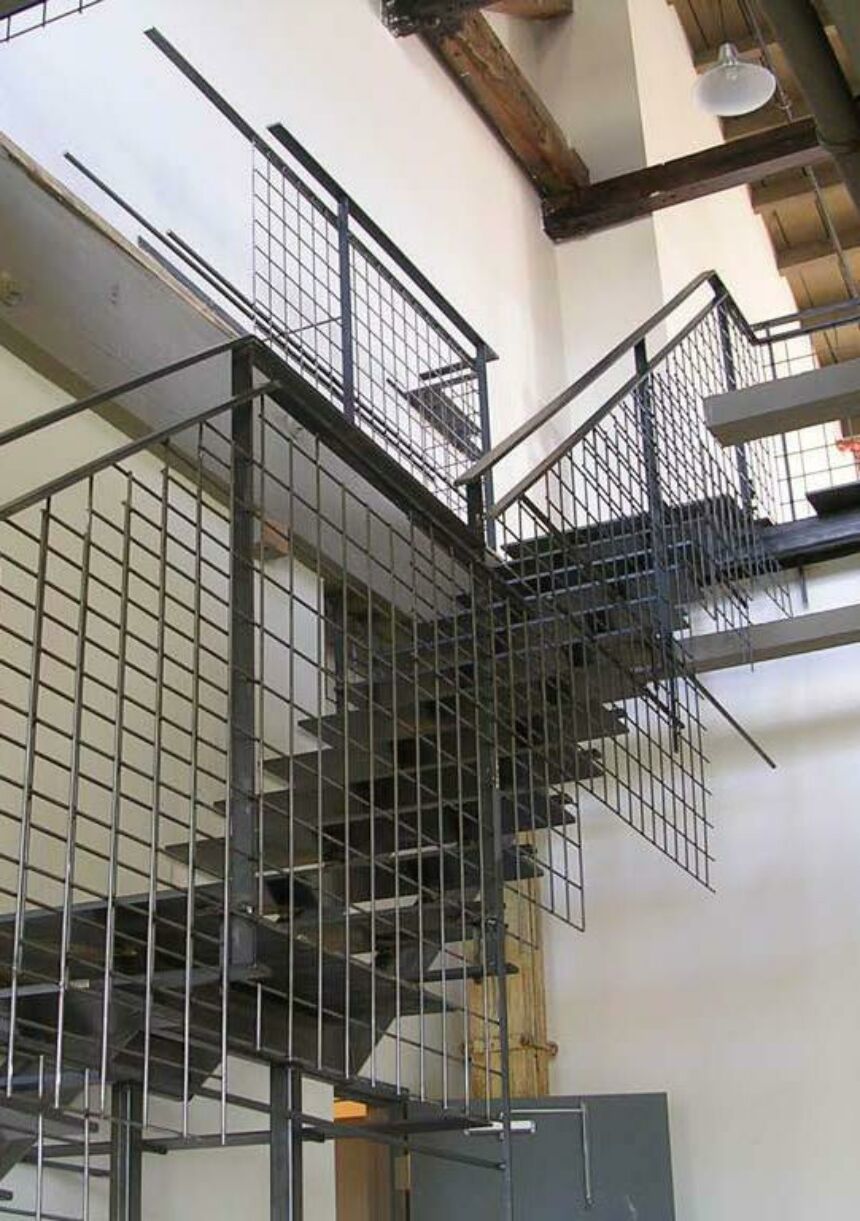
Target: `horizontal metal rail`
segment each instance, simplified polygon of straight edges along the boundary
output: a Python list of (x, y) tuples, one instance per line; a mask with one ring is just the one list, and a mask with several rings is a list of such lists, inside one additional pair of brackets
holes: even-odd
[(651, 358), (613, 395), (560, 443), (531, 471), (512, 489), (486, 511), (491, 519), (500, 517), (518, 498), (526, 493), (559, 459), (562, 455), (577, 445), (609, 415), (613, 409), (647, 380), (655, 369), (725, 300), (725, 296), (717, 296), (699, 311), (684, 327), (681, 331)]
[(709, 283), (713, 285), (716, 292), (724, 291), (721, 282), (714, 272), (703, 272), (642, 324), (630, 333), (585, 373), (495, 446), (456, 481), (460, 487), (475, 483), (492, 470), (497, 464), (603, 376), (623, 357), (633, 351), (638, 343), (673, 313), (700, 288)]
[(0, 522), (5, 520), (99, 474), (126, 461), (133, 456), (163, 444), (171, 438), (191, 428), (210, 422), (220, 415), (277, 391), (282, 387), (279, 382), (267, 382), (228, 399), (169, 426), (152, 432), (143, 437), (113, 450), (107, 454), (83, 464), (39, 487), (0, 506)]
[(62, 406), (11, 428), (0, 434), (0, 448), (13, 442), (21, 440), (43, 429), (65, 421), (122, 397), (130, 393), (220, 355), (241, 350), (255, 341), (249, 337), (242, 337), (229, 340), (157, 369), (138, 376), (126, 382)]

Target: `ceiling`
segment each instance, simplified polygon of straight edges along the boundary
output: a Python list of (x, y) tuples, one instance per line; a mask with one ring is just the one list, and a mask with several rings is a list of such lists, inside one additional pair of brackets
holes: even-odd
[[(835, 304), (860, 294), (860, 218), (833, 162), (827, 160), (812, 170), (797, 168), (765, 176), (750, 185), (751, 202), (768, 227), (779, 271), (789, 281), (799, 309)], [(764, 57), (757, 39), (756, 22), (764, 39), (770, 63), (777, 75), (780, 87), (773, 102), (751, 115), (722, 121), (726, 140), (785, 125), (810, 115), (797, 80), (762, 14), (746, 0), (669, 0), (680, 18), (697, 67), (703, 71), (715, 61), (720, 42), (733, 41), (742, 55), (759, 63)], [(822, 333), (817, 342), (820, 359), (826, 363), (860, 356), (860, 327)], [(860, 78), (823, 3), (816, 5), (836, 55), (855, 95), (860, 94)]]

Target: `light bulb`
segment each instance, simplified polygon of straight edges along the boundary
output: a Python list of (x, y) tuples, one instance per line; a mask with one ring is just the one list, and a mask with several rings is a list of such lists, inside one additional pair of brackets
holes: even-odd
[(754, 111), (767, 103), (775, 93), (776, 81), (772, 72), (765, 67), (740, 60), (734, 44), (724, 43), (720, 48), (717, 64), (702, 74), (694, 86), (694, 96), (699, 106), (710, 114), (725, 117), (741, 115)]

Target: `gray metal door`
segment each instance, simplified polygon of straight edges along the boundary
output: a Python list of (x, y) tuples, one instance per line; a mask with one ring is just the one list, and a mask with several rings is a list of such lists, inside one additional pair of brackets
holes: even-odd
[[(535, 1134), (514, 1136), (515, 1221), (675, 1221), (667, 1107), (665, 1094), (548, 1098), (515, 1102), (515, 1117), (535, 1120)], [(491, 1168), (484, 1169), (416, 1154), (412, 1166), (411, 1221), (497, 1221), (501, 1213), (501, 1173)], [(490, 1166), (501, 1158), (501, 1145), (495, 1137), (450, 1133), (433, 1139), (441, 1150), (485, 1158)]]

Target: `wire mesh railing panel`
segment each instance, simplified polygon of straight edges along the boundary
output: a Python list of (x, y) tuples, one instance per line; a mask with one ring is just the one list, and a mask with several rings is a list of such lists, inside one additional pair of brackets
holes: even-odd
[(696, 604), (708, 614), (717, 630), (745, 632), (751, 622), (750, 597), (759, 588), (769, 596), (779, 614), (791, 613), (787, 588), (765, 546), (760, 523), (777, 519), (777, 445), (772, 437), (726, 449), (716, 441), (705, 424), (703, 402), (709, 396), (755, 384), (762, 380), (762, 350), (749, 344), (724, 302), (712, 311), (668, 353), (640, 392), (652, 400), (653, 433), (646, 442), (657, 453), (654, 475), (662, 503), (674, 509), (673, 533), (696, 541), (679, 595), (687, 604)]
[(465, 504), (453, 481), (482, 453), (484, 442), (481, 406), (481, 357), (469, 340), (458, 337), (410, 282), (396, 260), (359, 221), (346, 195), (326, 193), (322, 183), (305, 182), (296, 169), (256, 147), (254, 161), (254, 300), (258, 333), (281, 352), (320, 391), (448, 506), (465, 516)]
[(710, 876), (704, 754), (698, 694), (674, 634), (685, 625), (678, 590), (689, 581), (690, 548), (676, 536), (668, 510), (655, 526), (648, 501), (648, 480), (636, 403), (631, 399), (542, 476), (537, 484), (498, 520), (499, 540), (513, 578), (536, 599), (562, 646), (550, 652), (557, 665), (563, 660), (572, 701), (563, 723), (566, 737), (577, 743), (578, 768), (574, 779), (696, 878), (708, 885)]
[(760, 590), (769, 594), (779, 613), (790, 613), (788, 594), (762, 541), (761, 521), (775, 514), (776, 481), (773, 447), (767, 442), (724, 450), (705, 427), (703, 399), (761, 379), (761, 350), (749, 342), (722, 295), (716, 295), (650, 362), (642, 339), (635, 348), (636, 373), (610, 400), (494, 509), (498, 547), (509, 583), (528, 599), (539, 619), (556, 632), (546, 655), (565, 670), (570, 703), (562, 722), (566, 736), (578, 744), (576, 781), (696, 879), (710, 886), (710, 849), (701, 689), (684, 645), (698, 611), (704, 611), (718, 631), (735, 631), (748, 641), (753, 595)]
[[(132, 1085), (140, 1098), (139, 1133), (149, 1141), (229, 1138), (238, 1062), (290, 1064), (322, 1080), (485, 1120), (507, 1072), (504, 1022), (503, 889), (540, 890), (563, 917), (581, 925), (581, 852), (570, 782), (591, 756), (565, 737), (570, 675), (549, 656), (559, 630), (487, 564), (481, 547), (433, 527), (404, 501), (395, 505), (260, 390), (251, 389), (251, 348), (233, 351), (233, 401), (161, 432), (157, 449), (136, 441), (0, 511), (0, 778), (0, 943), (2, 1062), (9, 1106), (29, 1115), (21, 1145), (7, 1140), (0, 1122), (0, 1158), (50, 1157), (71, 1141), (80, 1155), (90, 1136), (69, 1129), (49, 1139), (39, 1128), (44, 1113), (116, 1126), (117, 1088)], [(103, 1140), (87, 1147), (86, 1158), (106, 1155)], [(201, 1132), (201, 1099), (211, 1104)]]
[(0, 44), (8, 42), (21, 35), (44, 28), (65, 17), (81, 13), (101, 2), (101, 0), (6, 0), (0, 7)]
[(464, 521), (467, 516), (466, 497), (455, 481), (490, 444), (486, 365), (494, 355), (475, 330), (375, 222), (281, 124), (271, 126), (271, 139), (255, 131), (193, 66), (155, 29), (147, 36), (225, 119), (242, 143), (235, 172), (250, 179), (249, 235), (239, 237), (249, 256), (245, 268), (235, 259), (231, 277), (173, 229), (161, 230), (79, 160), (68, 154), (70, 163), (147, 233), (143, 245), (233, 326), (258, 336), (314, 389)]

